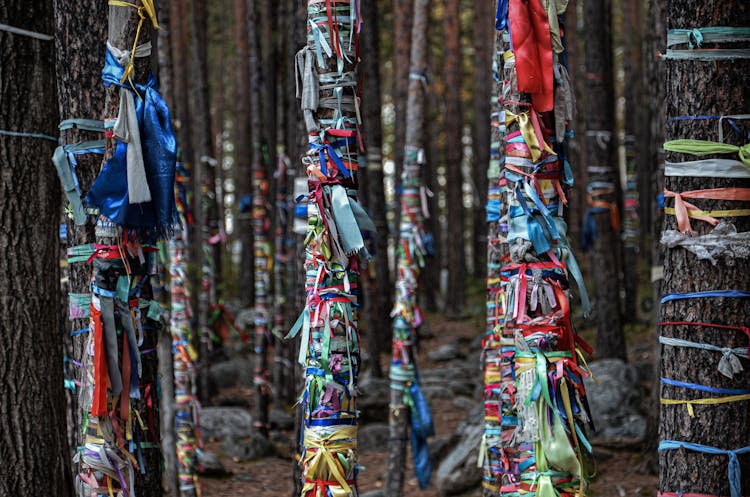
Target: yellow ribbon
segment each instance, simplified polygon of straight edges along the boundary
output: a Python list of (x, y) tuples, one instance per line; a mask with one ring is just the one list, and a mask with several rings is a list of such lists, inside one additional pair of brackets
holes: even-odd
[[(750, 209), (719, 210), (706, 211), (691, 209), (687, 209), (688, 215), (690, 218), (705, 217), (712, 217), (716, 218), (723, 217), (737, 217), (750, 216)], [(672, 215), (676, 215), (675, 209), (671, 207), (668, 207), (664, 209), (665, 214)]]
[[(338, 453), (356, 450), (356, 446), (357, 426), (348, 426), (340, 428), (329, 434), (317, 434), (314, 429), (309, 428), (305, 430), (304, 443), (307, 450), (304, 463), (306, 479), (311, 481), (306, 482), (303, 488), (303, 495), (316, 487), (316, 480), (331, 480), (330, 475), (337, 481), (345, 493), (341, 495), (350, 495), (353, 491), (345, 479), (345, 471), (340, 461), (334, 456), (334, 452)], [(335, 489), (329, 489), (337, 497)]]
[(514, 122), (518, 122), (522, 136), (531, 154), (531, 158), (533, 162), (537, 162), (541, 157), (543, 151), (553, 154), (555, 153), (543, 139), (540, 145), (539, 138), (536, 133), (528, 112), (523, 112), (517, 115), (506, 109), (505, 111), (506, 121), (506, 129)]
[(685, 404), (687, 408), (690, 417), (695, 417), (693, 405), (713, 405), (736, 402), (750, 400), (750, 394), (744, 394), (742, 395), (737, 395), (715, 398), (707, 398), (691, 400), (684, 400), (660, 398), (661, 403), (665, 405), (680, 405)]

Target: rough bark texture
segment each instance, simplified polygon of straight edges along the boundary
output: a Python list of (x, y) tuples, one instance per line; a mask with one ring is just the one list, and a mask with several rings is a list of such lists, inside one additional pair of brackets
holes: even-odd
[[(75, 118), (97, 118), (102, 115), (104, 103), (104, 88), (101, 81), (101, 51), (87, 49), (88, 47), (101, 46), (106, 38), (107, 22), (107, 5), (97, 0), (87, 0), (73, 4), (59, 0), (54, 0), (55, 41), (57, 72), (56, 79), (60, 120)], [(101, 155), (86, 154), (78, 157), (77, 177), (82, 191), (88, 191), (94, 180), (101, 164)], [(90, 284), (91, 272), (90, 267), (83, 265), (67, 265), (67, 291), (73, 293), (87, 293)], [(80, 444), (83, 415), (79, 410), (76, 393), (70, 393), (68, 423), (71, 451)], [(67, 246), (74, 246), (92, 242), (94, 238), (93, 223), (89, 222), (81, 227), (76, 226), (72, 220), (65, 216), (67, 227)], [(60, 132), (60, 144), (100, 139), (102, 134), (87, 132), (75, 128)], [(72, 358), (82, 358), (86, 337), (81, 335), (66, 339), (66, 353)], [(87, 320), (66, 320), (65, 329), (69, 331), (88, 327)], [(71, 379), (81, 380), (83, 371), (70, 365), (69, 372)], [(67, 207), (68, 201), (64, 198), (63, 204)], [(67, 303), (67, 294), (63, 298)]]
[[(59, 269), (58, 220), (60, 191), (54, 169), (49, 161), (54, 149), (54, 141), (43, 139), (0, 135), (0, 160), (3, 165), (0, 187), (0, 226), (4, 235), (0, 241), (0, 319), (3, 331), (0, 335), (0, 400), (0, 441), (3, 463), (0, 467), (0, 495), (70, 495), (71, 485), (65, 427), (65, 398), (62, 373), (63, 329), (59, 314)], [(55, 135), (57, 119), (54, 42), (0, 31), (0, 130)], [(0, 4), (0, 23), (49, 35), (53, 33), (53, 2), (30, 2), (11, 0)]]
[(362, 48), (365, 55), (363, 63), (364, 68), (362, 110), (366, 131), (363, 135), (367, 153), (365, 175), (363, 182), (366, 186), (364, 193), (366, 207), (377, 228), (377, 232), (374, 237), (375, 258), (372, 264), (375, 271), (369, 270), (364, 276), (367, 292), (365, 304), (367, 308), (366, 312), (369, 355), (371, 359), (371, 371), (375, 377), (382, 377), (379, 356), (386, 342), (385, 332), (388, 328), (388, 317), (392, 308), (391, 291), (391, 281), (388, 263), (388, 227), (386, 218), (382, 151), (383, 135), (381, 116), (379, 37), (379, 19), (377, 2), (371, 1), (362, 3), (362, 14), (365, 21), (361, 35)]
[[(235, 160), (234, 165), (240, 201), (245, 197), (252, 194), (252, 180), (250, 150), (251, 142), (250, 127), (251, 112), (249, 103), (251, 87), (247, 84), (250, 76), (249, 61), (248, 17), (247, 0), (234, 0), (235, 8), (234, 12), (236, 56), (235, 66), (236, 76), (235, 128), (234, 141)], [(243, 307), (249, 306), (253, 301), (254, 290), (253, 275), (253, 242), (252, 217), (250, 205), (246, 204), (245, 212), (239, 212), (237, 227), (241, 244), (241, 255), (238, 286), (240, 301)]]
[[(666, 61), (666, 117), (733, 114), (750, 100), (750, 84), (747, 77), (750, 61), (702, 62), (688, 61)], [(695, 405), (695, 417), (690, 417), (684, 405), (662, 405), (659, 439), (691, 442), (726, 450), (734, 450), (747, 446), (750, 439), (750, 412), (747, 401), (714, 405)], [(728, 289), (749, 290), (750, 259), (721, 258), (715, 266), (678, 247), (665, 249), (663, 294)], [(664, 491), (700, 493), (725, 496), (730, 494), (727, 472), (728, 460), (727, 455), (710, 455), (686, 449), (660, 451), (660, 489)], [(662, 377), (719, 388), (750, 389), (750, 370), (743, 359), (745, 370), (730, 380), (715, 369), (721, 353), (692, 348), (663, 346), (661, 352)], [(750, 17), (750, 4), (741, 1), (669, 0), (667, 4), (667, 29), (711, 26), (746, 26)], [(750, 304), (747, 299), (729, 298), (696, 298), (666, 303), (662, 306), (661, 321), (684, 321), (746, 326), (750, 318)], [(725, 347), (747, 347), (747, 337), (738, 331), (692, 326), (670, 326), (661, 326), (661, 335)], [(717, 120), (668, 122), (665, 139), (692, 139), (718, 141)], [(674, 192), (725, 187), (750, 187), (749, 179), (667, 177), (665, 187)], [(662, 385), (662, 397), (673, 399), (693, 399), (722, 396), (685, 388)], [(748, 209), (750, 202), (691, 199), (691, 203), (704, 210)], [(750, 456), (740, 455), (742, 491), (735, 495), (746, 495), (750, 490)], [(750, 230), (748, 217), (724, 218), (735, 224), (739, 233)], [(740, 145), (746, 143), (747, 137), (740, 138), (725, 125), (725, 142)], [(691, 226), (700, 235), (710, 231), (710, 226), (692, 218)], [(669, 153), (667, 159), (673, 162), (699, 159), (693, 156)], [(666, 215), (665, 229), (676, 229), (675, 216)], [(674, 207), (674, 202), (667, 198), (666, 207)], [(736, 155), (723, 157), (736, 159)]]
[(193, 252), (194, 259), (202, 268), (202, 280), (199, 287), (197, 312), (200, 342), (200, 348), (198, 364), (198, 376), (199, 396), (202, 402), (207, 402), (209, 393), (208, 378), (209, 355), (211, 330), (208, 325), (209, 306), (212, 302), (215, 285), (212, 250), (208, 240), (212, 235), (215, 227), (215, 175), (209, 159), (213, 156), (207, 75), (206, 32), (206, 0), (189, 0), (190, 21), (190, 70), (192, 83), (190, 87), (190, 125), (193, 150), (194, 178), (194, 194), (196, 199), (194, 206), (195, 232), (198, 236), (194, 237)]
[(446, 189), (448, 236), (447, 250), (448, 282), (447, 293), (450, 297), (446, 299), (446, 310), (450, 315), (457, 316), (463, 312), (465, 303), (466, 262), (464, 233), (465, 217), (463, 201), (462, 145), (463, 127), (461, 105), (461, 84), (459, 6), (459, 0), (446, 0), (443, 20), (444, 51), (443, 68), (446, 91), (445, 98), (445, 116), (451, 116), (446, 122), (445, 134), (446, 154)]
[(614, 144), (614, 95), (610, 30), (610, 0), (592, 0), (584, 4), (585, 25), (585, 45), (587, 92), (584, 102), (585, 106), (587, 158), (590, 185), (598, 183), (605, 186), (596, 186), (596, 194), (592, 194), (593, 200), (610, 206), (594, 214), (596, 225), (596, 238), (590, 254), (590, 264), (593, 269), (595, 318), (597, 322), (596, 352), (598, 358), (626, 358), (626, 350), (620, 312), (620, 260), (621, 246), (618, 232), (613, 226), (612, 209), (619, 211), (619, 185)]
[[(409, 408), (403, 404), (403, 383), (400, 389), (392, 387), (396, 382), (391, 375), (392, 385), (390, 403), (389, 426), (389, 444), (386, 471), (385, 494), (391, 497), (401, 497), (403, 493), (406, 451), (409, 416)], [(425, 85), (419, 78), (410, 78), (406, 116), (405, 162), (409, 157), (408, 166), (404, 162), (404, 183), (409, 182), (409, 186), (418, 189), (421, 182), (419, 162), (417, 158), (417, 151), (423, 149), (425, 142), (424, 137)], [(411, 40), (410, 66), (412, 71), (422, 71), (427, 61), (427, 39), (430, 0), (414, 0), (414, 13)], [(415, 213), (418, 222), (422, 219), (416, 199), (412, 198), (404, 202), (404, 209)], [(401, 280), (405, 266), (410, 265), (402, 261), (404, 254), (403, 249), (399, 251), (399, 281), (407, 286), (412, 284)], [(394, 322), (394, 348), (396, 340), (395, 329), (397, 325), (411, 327), (400, 315)], [(412, 341), (416, 332), (412, 328), (408, 341)], [(404, 213), (404, 218), (409, 219), (408, 215)]]
[(473, 248), (472, 254), (474, 262), (472, 266), (474, 278), (482, 278), (486, 268), (487, 246), (487, 227), (485, 211), (488, 183), (486, 169), (490, 159), (491, 140), (490, 121), (492, 94), (492, 52), (494, 44), (494, 32), (492, 20), (495, 14), (494, 1), (482, 1), (475, 4), (474, 9), (473, 41), (474, 45), (474, 89), (472, 97), (473, 103), (472, 168), (472, 182), (476, 196), (473, 202), (473, 234), (472, 238)]

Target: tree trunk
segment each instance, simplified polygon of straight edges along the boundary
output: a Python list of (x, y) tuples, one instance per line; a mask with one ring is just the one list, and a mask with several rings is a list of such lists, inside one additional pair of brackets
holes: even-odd
[[(414, 0), (393, 0), (393, 17), (394, 21), (393, 30), (394, 47), (393, 54), (393, 84), (392, 97), (394, 109), (393, 143), (392, 154), (395, 166), (394, 177), (394, 184), (397, 190), (401, 182), (404, 160), (404, 151), (406, 131), (406, 120), (409, 80), (411, 35), (413, 16)], [(396, 199), (392, 208), (394, 224), (394, 246), (399, 237), (400, 213), (400, 200)]]
[(189, 0), (190, 22), (191, 29), (190, 46), (191, 63), (190, 68), (192, 84), (190, 90), (191, 141), (194, 148), (192, 158), (194, 166), (194, 211), (196, 242), (193, 246), (194, 260), (199, 262), (201, 269), (201, 280), (197, 313), (199, 333), (198, 387), (199, 397), (202, 403), (208, 404), (210, 394), (208, 372), (210, 364), (211, 339), (212, 333), (208, 323), (211, 304), (215, 303), (215, 279), (213, 253), (209, 240), (215, 233), (215, 177), (212, 161), (213, 156), (207, 75), (206, 32), (206, 0)]
[(272, 255), (268, 235), (270, 224), (267, 207), (269, 203), (268, 190), (262, 147), (264, 140), (262, 120), (262, 100), (261, 96), (263, 79), (262, 56), (259, 39), (261, 18), (260, 13), (260, 0), (254, 0), (249, 3), (249, 19), (248, 23), (249, 49), (251, 127), (250, 131), (253, 141), (250, 160), (252, 165), (253, 193), (252, 220), (254, 236), (253, 252), (254, 256), (255, 310), (255, 370), (254, 383), (256, 387), (256, 418), (253, 424), (267, 437), (269, 428), (268, 420), (269, 398), (269, 375), (267, 350), (269, 343), (268, 316), (269, 311), (267, 299), (270, 288), (270, 276)]
[(241, 245), (241, 249), (238, 286), (240, 302), (243, 307), (248, 307), (254, 300), (254, 268), (252, 216), (252, 191), (250, 113), (250, 92), (254, 90), (247, 84), (250, 76), (249, 59), (248, 19), (247, 0), (235, 0), (235, 12), (236, 82), (235, 131), (234, 139), (235, 161), (234, 166), (239, 195), (239, 209), (237, 228)]
[(474, 33), (474, 89), (472, 97), (473, 103), (473, 130), (472, 139), (473, 183), (477, 197), (473, 203), (474, 208), (472, 224), (473, 228), (473, 276), (475, 280), (483, 277), (486, 268), (487, 246), (487, 227), (485, 211), (488, 187), (488, 181), (486, 170), (490, 160), (491, 138), (490, 119), (492, 95), (492, 64), (494, 37), (495, 33), (490, 22), (494, 14), (493, 1), (485, 1), (475, 4), (473, 25)]
[[(709, 454), (700, 448), (679, 446), (690, 443), (725, 451), (733, 451), (747, 446), (750, 439), (750, 411), (746, 400), (721, 404), (693, 405), (694, 417), (684, 405), (662, 405), (660, 421), (660, 490), (664, 492), (684, 492), (738, 497), (750, 491), (749, 455), (737, 455), (739, 462), (727, 458), (727, 452)], [(661, 336), (698, 343), (742, 349), (741, 360), (745, 370), (728, 377), (716, 370), (721, 352), (682, 346), (663, 345), (661, 351), (661, 376), (666, 379), (708, 387), (739, 390), (738, 394), (750, 393), (750, 374), (744, 352), (749, 340), (740, 327), (746, 327), (750, 317), (750, 304), (746, 298), (695, 297), (664, 302), (661, 309)], [(685, 139), (720, 141), (717, 125), (724, 127), (724, 143), (743, 145), (747, 143), (746, 133), (741, 135), (714, 119), (671, 120), (681, 116), (712, 116), (728, 114), (750, 99), (749, 59), (739, 59), (722, 62), (687, 60), (666, 60), (666, 140)], [(718, 256), (715, 264), (697, 257), (679, 244), (665, 247), (663, 296), (682, 293), (732, 289), (747, 292), (750, 259), (738, 255)], [(676, 29), (712, 26), (746, 26), (750, 17), (750, 4), (738, 1), (708, 2), (693, 0), (670, 0), (667, 9), (667, 29)], [(720, 172), (715, 176), (667, 176), (665, 188), (678, 194), (702, 189), (750, 187), (750, 174), (738, 164), (743, 177), (732, 177)], [(697, 219), (689, 219), (695, 234), (677, 224), (674, 214), (675, 200), (667, 198), (665, 204), (665, 235), (700, 243), (700, 236), (712, 231), (709, 224)], [(735, 200), (737, 194), (731, 193), (721, 200), (699, 198), (686, 200), (703, 211), (749, 209), (750, 202)], [(669, 385), (662, 379), (662, 398), (679, 400), (726, 397), (726, 391), (709, 394), (690, 387)], [(722, 223), (733, 223), (740, 234), (750, 230), (748, 217), (721, 217)], [(705, 159), (690, 154), (669, 153), (666, 159), (672, 163)], [(672, 322), (703, 323), (738, 327), (733, 329), (718, 329), (712, 326), (664, 324)], [(736, 46), (719, 43), (714, 48), (723, 49)], [(737, 154), (725, 154), (721, 158), (736, 160)], [(669, 48), (688, 50), (688, 44)], [(730, 480), (736, 476), (736, 487), (730, 488)], [(708, 192), (708, 197), (716, 197), (715, 192)]]
[(379, 358), (386, 342), (385, 332), (392, 307), (391, 292), (391, 281), (388, 260), (388, 226), (386, 216), (382, 152), (383, 136), (381, 113), (380, 63), (379, 50), (379, 15), (377, 2), (363, 2), (362, 7), (362, 15), (366, 21), (361, 34), (363, 52), (367, 55), (364, 60), (363, 118), (367, 128), (364, 138), (367, 153), (366, 168), (366, 207), (376, 226), (375, 244), (374, 276), (370, 270), (365, 277), (368, 289), (367, 298), (370, 303), (366, 314), (368, 321), (369, 355), (372, 359), (372, 372), (375, 377), (383, 377)]
[(612, 55), (610, 33), (610, 0), (593, 0), (585, 3), (585, 45), (587, 92), (585, 100), (586, 138), (590, 207), (587, 217), (592, 216), (596, 226), (590, 259), (595, 287), (595, 312), (597, 324), (596, 350), (598, 358), (627, 358), (620, 308), (620, 256), (622, 252), (619, 234), (619, 202), (620, 194), (618, 169), (616, 165), (614, 115), (615, 102), (612, 66)]
[[(0, 224), (4, 234), (0, 243), (0, 320), (2, 324), (0, 361), (3, 379), (0, 385), (0, 442), (3, 448), (3, 464), (0, 470), (0, 495), (30, 495), (39, 494), (69, 496), (72, 488), (65, 431), (65, 398), (61, 365), (63, 360), (62, 325), (59, 312), (59, 186), (47, 157), (52, 157), (55, 139), (0, 135), (0, 158), (4, 167), (0, 193)], [(3, 31), (0, 35), (0, 98), (4, 108), (0, 115), (0, 131), (54, 135), (58, 117), (54, 41)], [(49, 1), (32, 3), (10, 0), (0, 5), (0, 22), (48, 36), (54, 32), (53, 3)]]
[(466, 264), (464, 232), (465, 228), (465, 220), (463, 200), (463, 176), (462, 172), (463, 128), (461, 105), (461, 86), (459, 8), (459, 0), (446, 0), (443, 24), (444, 44), (444, 77), (446, 89), (445, 100), (445, 116), (453, 116), (446, 123), (445, 133), (446, 153), (446, 188), (448, 236), (447, 251), (448, 281), (446, 310), (450, 316), (459, 316), (464, 312), (465, 300)]
[[(357, 207), (359, 132), (358, 64), (360, 59), (358, 34), (360, 25), (355, 2), (338, 4), (334, 17), (330, 5), (323, 2), (308, 3), (307, 44), (298, 54), (297, 63), (301, 78), (300, 96), (309, 140), (309, 150), (302, 163), (308, 175), (308, 228), (305, 259), (307, 300), (299, 324), (293, 331), (302, 333), (300, 362), (304, 364), (306, 383), (301, 404), (303, 414), (302, 439), (304, 447), (300, 462), (303, 478), (302, 496), (332, 495), (353, 497), (357, 495), (357, 433), (356, 386), (360, 364), (359, 338), (357, 316), (360, 257), (368, 255), (360, 233), (366, 226), (353, 217)], [(331, 47), (331, 52), (315, 50), (318, 43)]]
[[(173, 362), (172, 323), (162, 328), (158, 344), (158, 357), (160, 385), (161, 393), (159, 399), (160, 413), (161, 439), (162, 453), (164, 458), (162, 487), (165, 497), (178, 497), (179, 489), (177, 466), (177, 447), (175, 439), (175, 371)], [(158, 73), (160, 91), (169, 108), (174, 110), (174, 82), (171, 49), (172, 24), (174, 20), (170, 16), (171, 10), (168, 5), (159, 8), (160, 22), (161, 28), (158, 32)], [(160, 303), (174, 309), (169, 296), (169, 283), (166, 277), (159, 284), (165, 285), (163, 298)], [(160, 264), (160, 273), (169, 273), (169, 261)], [(187, 222), (182, 225), (187, 227)]]
[(421, 165), (423, 161), (425, 96), (426, 82), (420, 78), (427, 64), (427, 42), (429, 22), (429, 0), (414, 0), (413, 21), (411, 38), (410, 71), (408, 98), (406, 114), (406, 136), (404, 150), (404, 165), (402, 178), (403, 190), (401, 196), (401, 228), (398, 247), (398, 277), (396, 281), (396, 299), (395, 306), (398, 310), (393, 325), (393, 344), (394, 356), (401, 359), (392, 363), (390, 372), (391, 386), (389, 423), (390, 429), (385, 488), (386, 494), (393, 497), (401, 497), (403, 493), (407, 435), (410, 411), (403, 401), (404, 391), (409, 383), (415, 381), (416, 357), (412, 344), (416, 337), (416, 329), (421, 321), (421, 313), (416, 305), (417, 291), (416, 284), (422, 264), (417, 261), (425, 256), (417, 246), (416, 237), (423, 237), (423, 218), (419, 198), (422, 185)]
[[(103, 114), (104, 102), (104, 88), (101, 82), (101, 55), (98, 51), (82, 50), (81, 47), (100, 45), (106, 38), (107, 22), (107, 5), (97, 0), (89, 0), (73, 4), (55, 1), (55, 23), (58, 106), (61, 120), (79, 118), (97, 118)], [(77, 156), (78, 163), (76, 174), (82, 192), (86, 192), (93, 183), (101, 163), (101, 155), (86, 154)], [(76, 394), (72, 392), (68, 397), (70, 405), (68, 420), (70, 439), (70, 449), (74, 451), (81, 444), (83, 416)], [(69, 293), (88, 294), (91, 278), (90, 267), (68, 264), (67, 271)], [(94, 242), (94, 224), (89, 222), (79, 227), (66, 215), (67, 248)], [(102, 138), (102, 134), (73, 128), (60, 131), (60, 144), (65, 145)], [(85, 335), (76, 335), (66, 340), (69, 344), (67, 353), (71, 359), (81, 359), (86, 340)], [(68, 333), (88, 326), (88, 319), (67, 320), (65, 327)], [(74, 372), (72, 379), (80, 384), (83, 378), (83, 371), (70, 362), (68, 371)]]
[(625, 136), (624, 141), (626, 176), (623, 211), (623, 268), (624, 318), (626, 322), (638, 322), (638, 276), (639, 256), (641, 245), (640, 238), (639, 176), (647, 173), (643, 165), (639, 163), (639, 149), (647, 143), (638, 139), (644, 136), (638, 132), (644, 127), (643, 96), (641, 89), (641, 77), (644, 73), (641, 54), (642, 35), (641, 4), (640, 0), (623, 0), (621, 4), (623, 23), (622, 35), (623, 41), (623, 57), (625, 112), (624, 128)]

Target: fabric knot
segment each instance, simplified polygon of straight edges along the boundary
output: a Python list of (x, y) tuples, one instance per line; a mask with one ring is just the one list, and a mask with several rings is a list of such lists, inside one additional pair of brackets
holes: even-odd
[(699, 29), (695, 28), (688, 33), (688, 43), (690, 48), (699, 47), (701, 46), (703, 39), (703, 34)]

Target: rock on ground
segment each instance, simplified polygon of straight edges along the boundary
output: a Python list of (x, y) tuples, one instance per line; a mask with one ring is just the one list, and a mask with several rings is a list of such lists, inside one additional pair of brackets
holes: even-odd
[(217, 439), (219, 440), (249, 437), (253, 434), (253, 418), (250, 412), (246, 409), (239, 407), (205, 407), (201, 409), (200, 419), (201, 427), (201, 434), (205, 440)]
[(597, 429), (596, 433), (592, 434), (593, 438), (606, 440), (623, 439), (633, 439), (642, 440), (645, 435), (646, 420), (640, 409), (644, 390), (639, 381), (638, 369), (634, 365), (626, 363), (619, 359), (606, 359), (590, 363), (591, 371), (599, 383), (591, 380), (586, 382), (587, 395), (594, 423)]
[(484, 428), (482, 413), (482, 405), (478, 404), (461, 423), (452, 437), (454, 443), (448, 444), (445, 455), (437, 470), (435, 481), (440, 496), (447, 496), (456, 495), (474, 488), (481, 483), (482, 471), (476, 464)]

